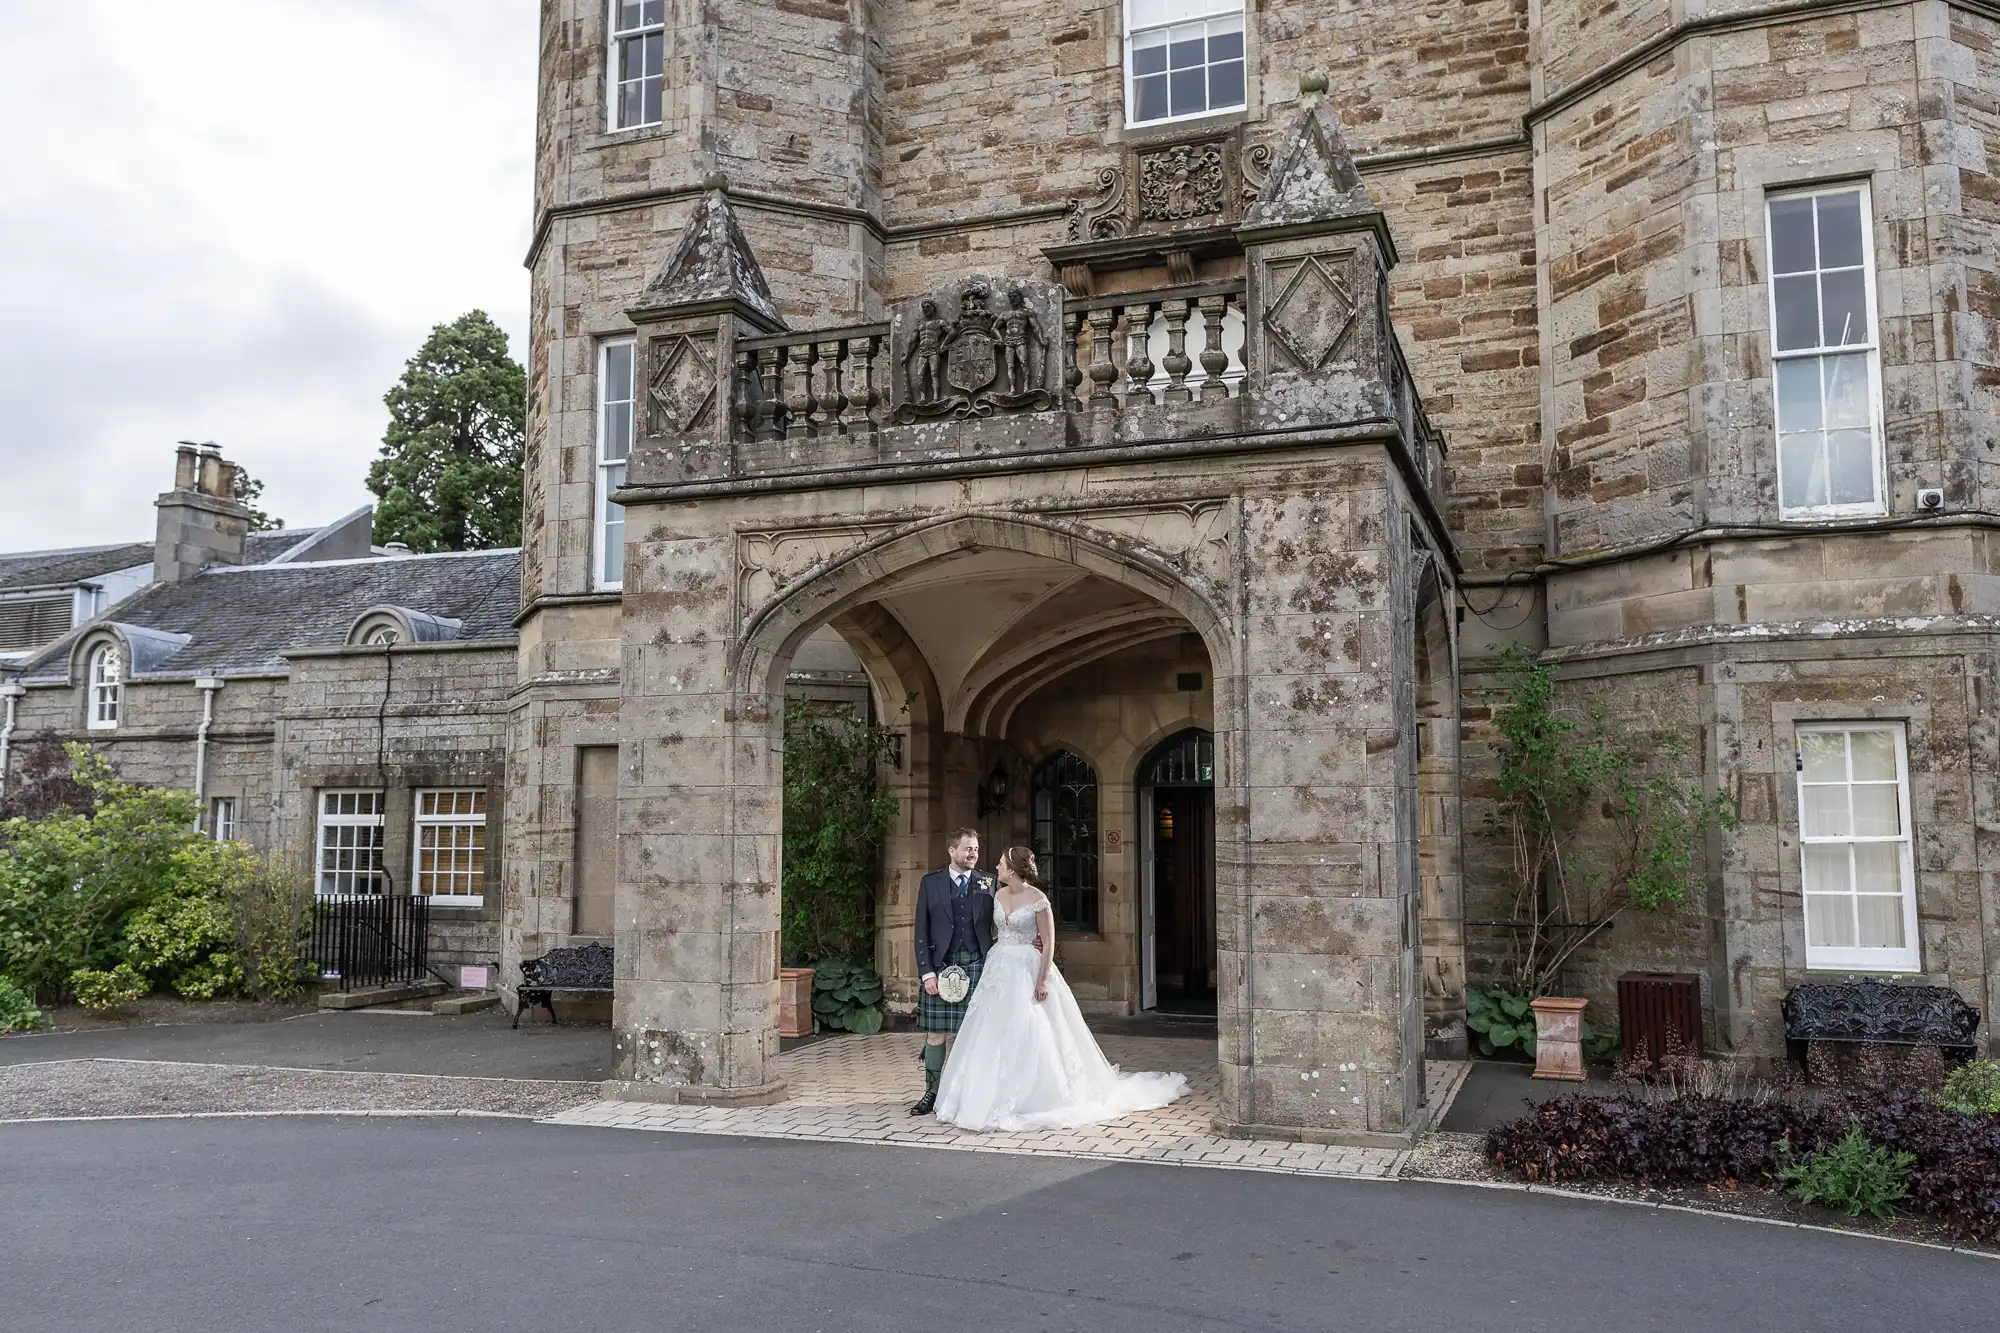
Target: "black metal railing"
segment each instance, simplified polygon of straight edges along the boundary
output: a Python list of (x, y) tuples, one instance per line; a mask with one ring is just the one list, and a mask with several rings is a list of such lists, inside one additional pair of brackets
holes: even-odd
[(420, 896), (353, 895), (315, 899), (311, 938), (311, 958), (322, 980), (348, 989), (420, 981), (428, 978), (428, 899)]

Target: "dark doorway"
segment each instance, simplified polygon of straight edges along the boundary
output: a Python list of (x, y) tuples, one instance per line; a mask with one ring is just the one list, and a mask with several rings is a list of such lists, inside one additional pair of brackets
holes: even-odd
[(1147, 1006), (1169, 1012), (1215, 1013), (1216, 1001), (1213, 739), (1208, 732), (1188, 730), (1160, 745), (1140, 768), (1140, 784), (1148, 821), (1148, 900), (1142, 924), (1142, 958)]

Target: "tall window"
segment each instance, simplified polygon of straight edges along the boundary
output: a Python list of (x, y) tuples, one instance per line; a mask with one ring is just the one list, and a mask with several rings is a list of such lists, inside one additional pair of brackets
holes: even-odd
[(1808, 968), (1914, 972), (1920, 965), (1909, 806), (1906, 737), (1901, 723), (1814, 723), (1797, 728), (1800, 820)]
[(213, 840), (219, 842), (233, 841), (236, 837), (235, 803), (232, 797), (216, 797), (211, 799), (209, 806), (209, 833)]
[(617, 130), (660, 124), (662, 115), (665, 0), (611, 0), (611, 24), (609, 74), (610, 128)]
[(617, 588), (622, 585), (624, 550), (624, 508), (608, 498), (624, 482), (634, 429), (634, 342), (613, 342), (602, 346), (598, 379), (598, 447), (595, 561), (594, 582), (598, 588)]
[(88, 658), (86, 714), (88, 729), (112, 729), (119, 725), (122, 697), (122, 660), (119, 650), (114, 645), (106, 644), (95, 648)]
[(1034, 850), (1059, 928), (1086, 931), (1098, 930), (1097, 781), (1093, 768), (1082, 758), (1065, 750), (1051, 755), (1034, 771), (1031, 787)]
[(380, 791), (323, 791), (320, 796), (317, 891), (322, 897), (382, 893), (386, 887), (382, 870), (384, 831), (384, 797)]
[(1880, 385), (1868, 192), (1863, 186), (1849, 185), (1770, 197), (1768, 201), (1770, 295), (1781, 510), (1786, 517), (1884, 513)]
[(483, 902), (486, 838), (486, 792), (482, 789), (420, 790), (417, 803), (415, 867), (413, 877), (414, 893), (454, 906), (479, 906)]
[(1127, 106), (1128, 124), (1136, 125), (1185, 119), (1245, 107), (1244, 0), (1126, 0)]

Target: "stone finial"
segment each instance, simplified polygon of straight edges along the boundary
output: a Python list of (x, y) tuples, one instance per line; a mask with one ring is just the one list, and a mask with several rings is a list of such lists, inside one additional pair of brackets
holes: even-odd
[(760, 267), (726, 198), (727, 178), (717, 171), (703, 181), (704, 192), (671, 257), (628, 312), (635, 321), (680, 307), (731, 303), (774, 332), (786, 330), (786, 323), (778, 311)]
[(1277, 146), (1269, 174), (1254, 203), (1246, 211), (1241, 225), (1246, 228), (1293, 225), (1380, 213), (1363, 186), (1330, 104), (1322, 95), (1327, 83), (1324, 75), (1310, 73), (1300, 78), (1306, 106)]
[(705, 177), (702, 183), (702, 187), (705, 192), (727, 192), (730, 187), (728, 175), (720, 170), (713, 170)]

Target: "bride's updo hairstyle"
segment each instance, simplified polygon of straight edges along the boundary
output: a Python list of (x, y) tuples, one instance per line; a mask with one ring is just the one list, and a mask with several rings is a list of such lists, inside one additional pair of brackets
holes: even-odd
[(1000, 859), (1019, 877), (1032, 886), (1039, 887), (1039, 869), (1034, 855), (1031, 849), (1025, 846), (1008, 847)]

